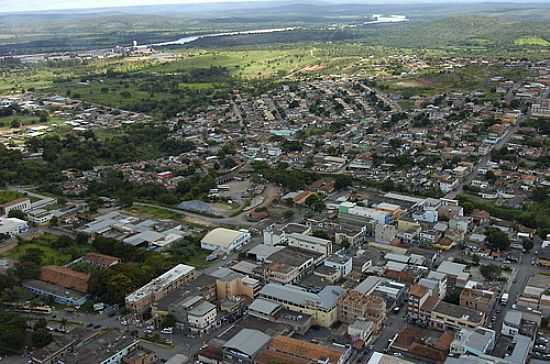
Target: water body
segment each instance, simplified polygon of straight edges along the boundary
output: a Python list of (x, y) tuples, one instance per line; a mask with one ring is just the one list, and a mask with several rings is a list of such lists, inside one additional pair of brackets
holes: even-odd
[(362, 23), (366, 25), (373, 24), (391, 23), (395, 23), (408, 22), (409, 20), (406, 16), (400, 15), (393, 15), (386, 16), (375, 14), (377, 15), (372, 15), (375, 20)]
[(295, 27), (290, 27), (288, 28), (284, 28), (264, 29), (260, 30), (240, 31), (208, 34), (192, 36), (185, 37), (172, 41), (165, 42), (152, 44), (141, 46), (142, 47), (158, 47), (174, 45), (183, 45), (191, 43), (201, 39), (228, 36), (242, 35), (271, 33), (280, 32), (292, 31), (298, 29)]

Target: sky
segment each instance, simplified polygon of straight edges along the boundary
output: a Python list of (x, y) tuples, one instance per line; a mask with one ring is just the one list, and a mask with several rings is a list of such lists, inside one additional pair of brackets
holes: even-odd
[[(246, 1), (260, 1), (269, 2), (269, 0), (0, 0), (0, 12), (38, 11), (45, 10), (77, 9), (95, 8), (104, 7), (131, 6), (165, 4), (206, 3)], [(493, 1), (512, 2), (544, 2), (549, 0), (529, 0), (525, 1), (521, 0), (388, 0), (365, 0), (365, 2), (376, 3), (397, 3), (434, 2), (438, 3), (449, 2), (489, 2)], [(357, 0), (345, 1), (347, 0), (330, 1), (333, 2), (358, 2)], [(306, 2), (313, 2), (316, 0), (310, 0)]]

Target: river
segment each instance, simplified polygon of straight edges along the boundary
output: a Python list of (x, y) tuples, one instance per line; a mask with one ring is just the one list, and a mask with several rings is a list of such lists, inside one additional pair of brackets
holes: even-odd
[(183, 45), (191, 43), (201, 39), (228, 36), (255, 34), (260, 34), (291, 31), (298, 29), (295, 27), (289, 27), (287, 28), (280, 28), (266, 29), (256, 30), (240, 31), (208, 34), (192, 36), (183, 37), (176, 40), (152, 44), (144, 45), (139, 47), (158, 47), (174, 45)]

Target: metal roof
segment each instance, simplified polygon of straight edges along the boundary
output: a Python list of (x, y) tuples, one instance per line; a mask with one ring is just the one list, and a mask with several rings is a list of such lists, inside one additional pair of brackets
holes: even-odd
[(243, 329), (223, 345), (224, 348), (233, 349), (241, 352), (251, 357), (252, 357), (266, 345), (271, 340), (270, 336), (262, 332), (257, 330), (247, 329)]

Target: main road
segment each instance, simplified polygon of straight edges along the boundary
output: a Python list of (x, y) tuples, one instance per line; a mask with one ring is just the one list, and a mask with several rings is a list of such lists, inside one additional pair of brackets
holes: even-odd
[(463, 191), (463, 186), (471, 183), (473, 179), (477, 176), (479, 169), (486, 168), (488, 163), (491, 158), (491, 152), (500, 150), (507, 144), (513, 135), (517, 132), (521, 118), (521, 116), (515, 125), (510, 128), (506, 131), (504, 135), (498, 142), (494, 144), (489, 153), (488, 153), (481, 158), (470, 173), (464, 177), (457, 187), (445, 195), (445, 198), (450, 199), (455, 199), (457, 195)]

